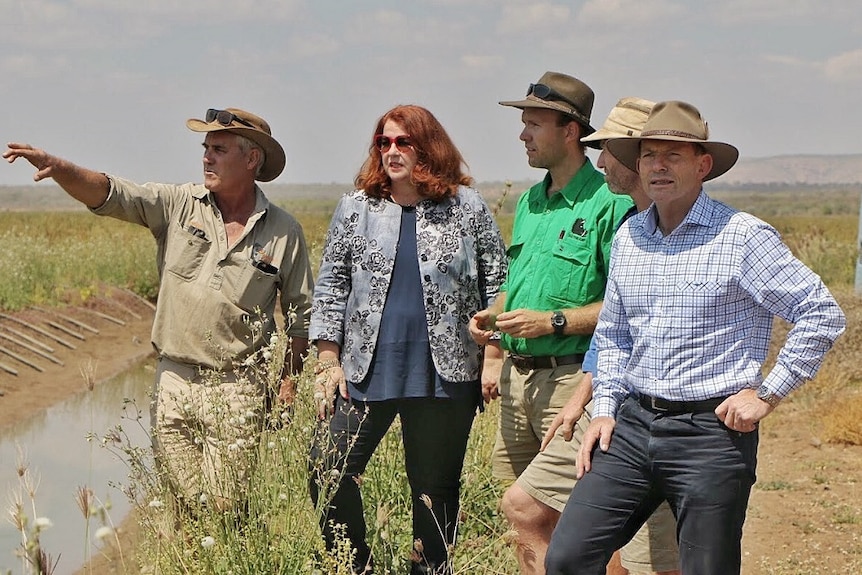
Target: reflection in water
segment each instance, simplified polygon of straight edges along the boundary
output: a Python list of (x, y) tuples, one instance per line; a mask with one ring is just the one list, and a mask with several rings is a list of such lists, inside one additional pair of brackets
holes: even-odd
[[(21, 536), (8, 520), (11, 494), (22, 493), (16, 471), (19, 447), (24, 451), (32, 475), (39, 481), (35, 499), (36, 516), (49, 518), (54, 525), (41, 534), (43, 549), (55, 558), (60, 557), (56, 575), (72, 573), (83, 564), (87, 544), (91, 546), (91, 555), (99, 553), (92, 537), (100, 525), (97, 519), (91, 519), (89, 544), (85, 539), (86, 522), (76, 504), (75, 495), (79, 487), (85, 486), (91, 489), (98, 501), (111, 504), (110, 515), (113, 523), (118, 526), (131, 507), (124, 495), (110, 484), (127, 484), (127, 467), (117, 456), (100, 447), (99, 442), (87, 442), (88, 433), (101, 437), (119, 423), (137, 446), (150, 445), (146, 432), (149, 426), (149, 396), (153, 381), (152, 360), (147, 360), (138, 366), (99, 386), (90, 392), (84, 392), (47, 410), (27, 421), (0, 431), (0, 547), (0, 573), (22, 573), (21, 561), (13, 553), (19, 547)], [(124, 401), (133, 399), (141, 413), (143, 429), (124, 419)], [(24, 493), (25, 510), (32, 521), (32, 506)]]

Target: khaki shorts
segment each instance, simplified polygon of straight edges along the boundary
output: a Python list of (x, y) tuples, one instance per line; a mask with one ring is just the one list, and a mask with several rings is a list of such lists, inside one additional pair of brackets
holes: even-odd
[[(500, 420), (492, 460), (493, 474), (500, 480), (515, 481), (530, 496), (561, 513), (576, 482), (576, 456), (591, 418), (592, 402), (588, 403), (584, 414), (577, 423), (571, 441), (565, 441), (558, 433), (543, 452), (539, 452), (542, 438), (557, 414), (572, 396), (584, 377), (579, 364), (563, 366), (552, 369), (534, 370), (525, 375), (520, 374), (507, 358), (503, 366), (499, 386), (501, 406)], [(667, 503), (663, 503), (626, 546), (621, 549), (621, 563), (634, 573), (678, 570), (679, 563), (675, 519)]]
[(519, 486), (532, 497), (561, 513), (576, 482), (576, 457), (584, 432), (589, 424), (592, 405), (588, 403), (585, 415), (578, 421), (572, 440), (567, 442), (557, 434), (543, 452), (539, 451), (542, 438), (557, 414), (572, 396), (584, 377), (579, 363), (550, 369), (532, 370), (524, 376), (518, 372), (507, 357), (504, 363), (499, 384), (501, 412), (492, 462), (494, 476), (503, 480), (517, 480)]
[(679, 555), (676, 531), (676, 521), (668, 503), (664, 501), (627, 545), (620, 550), (621, 560), (622, 565), (632, 573), (673, 571), (679, 569)]

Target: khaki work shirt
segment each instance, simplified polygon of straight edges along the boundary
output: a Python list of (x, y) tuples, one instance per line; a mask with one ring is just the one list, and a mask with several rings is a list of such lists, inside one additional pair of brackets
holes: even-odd
[(228, 246), (225, 226), (211, 193), (201, 184), (138, 184), (109, 175), (110, 189), (106, 201), (92, 212), (145, 226), (150, 230), (157, 242), (157, 261), (160, 283), (152, 340), (157, 353), (173, 361), (217, 369), (228, 369), (268, 343), (269, 334), (275, 329), (274, 315), (278, 293), (288, 335), (306, 339), (313, 282), (304, 235), (300, 224), (285, 211), (270, 203), (260, 188), (256, 186), (256, 205), (243, 234), (234, 246)]

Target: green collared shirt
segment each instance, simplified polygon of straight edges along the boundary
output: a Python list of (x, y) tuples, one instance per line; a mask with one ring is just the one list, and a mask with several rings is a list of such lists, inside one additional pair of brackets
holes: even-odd
[(228, 245), (224, 223), (210, 192), (200, 184), (138, 184), (109, 175), (110, 191), (104, 204), (92, 210), (96, 214), (109, 216), (148, 227), (157, 242), (157, 263), (160, 279), (158, 301), (152, 332), (152, 342), (159, 354), (176, 362), (218, 369), (229, 369), (266, 344), (275, 324), (276, 303), (280, 304), (289, 336), (306, 338), (312, 290), (312, 275), (302, 228), (291, 215), (269, 202), (258, 186), (255, 190), (256, 205), (243, 234), (232, 247)]
[[(606, 186), (603, 175), (588, 160), (563, 189), (547, 198), (550, 174), (520, 197), (515, 214), (511, 244), (508, 250), (509, 266), (507, 279), (501, 290), (506, 292), (505, 310), (524, 309), (547, 311), (581, 307), (602, 300), (607, 279), (612, 239), (620, 221), (633, 204), (629, 196), (613, 194)], [(502, 344), (505, 349), (521, 354), (542, 356), (586, 353), (590, 344), (591, 335), (556, 336), (552, 334), (531, 339), (517, 338), (502, 334)]]

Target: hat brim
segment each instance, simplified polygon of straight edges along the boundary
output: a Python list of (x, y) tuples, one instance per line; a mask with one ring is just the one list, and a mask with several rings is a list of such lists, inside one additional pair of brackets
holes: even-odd
[(713, 167), (703, 180), (709, 181), (722, 175), (731, 169), (738, 159), (739, 154), (738, 149), (731, 145), (723, 142), (699, 141), (676, 136), (664, 135), (660, 137), (636, 138), (623, 138), (617, 137), (608, 139), (606, 145), (607, 150), (624, 165), (632, 171), (637, 171), (637, 162), (640, 151), (640, 143), (644, 140), (655, 140), (685, 142), (701, 145), (713, 157)]
[(254, 128), (239, 126), (223, 126), (219, 124), (207, 123), (198, 119), (190, 119), (185, 123), (189, 129), (195, 132), (211, 132), (224, 131), (243, 136), (254, 142), (264, 150), (265, 156), (265, 162), (256, 180), (264, 182), (272, 181), (282, 173), (286, 164), (286, 156), (283, 148), (274, 138), (262, 131)]
[(602, 150), (602, 143), (613, 138), (620, 138), (620, 133), (612, 132), (603, 128), (601, 128), (591, 134), (582, 138), (581, 137), (581, 142), (587, 146), (592, 148)]
[[(538, 108), (556, 110), (574, 119), (578, 124), (584, 128), (585, 135), (593, 134), (596, 130), (590, 125), (588, 120), (572, 108), (556, 102), (543, 100), (536, 98), (532, 98), (528, 96), (527, 99), (516, 101), (503, 101), (497, 102), (501, 105), (522, 109), (529, 108)], [(596, 144), (590, 142), (585, 144), (596, 149), (601, 149), (600, 143)]]

